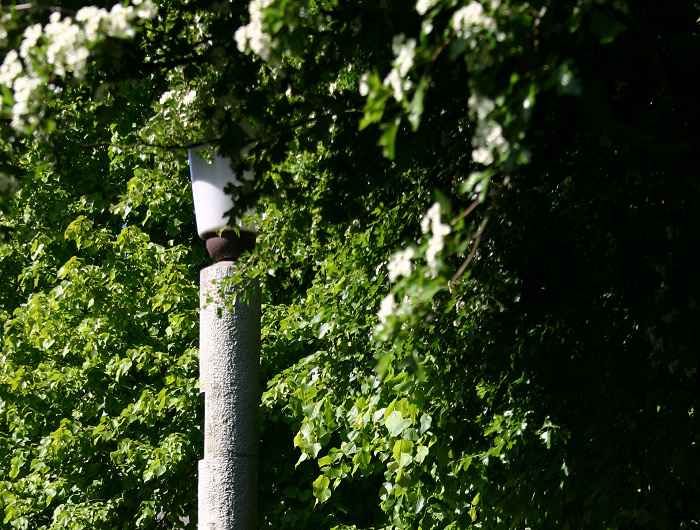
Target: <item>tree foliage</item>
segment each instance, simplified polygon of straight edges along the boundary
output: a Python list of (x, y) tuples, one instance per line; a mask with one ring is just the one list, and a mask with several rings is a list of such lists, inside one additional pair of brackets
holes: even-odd
[(197, 271), (208, 262), (194, 233), (185, 148), (213, 145), (239, 170), (253, 168), (256, 180), (233, 190), (238, 214), (255, 205), (258, 249), (240, 260), (238, 282), (253, 278), (263, 283), (260, 528), (655, 528), (698, 527), (698, 332), (698, 261), (692, 250), (700, 224), (699, 187), (692, 161), (699, 112), (690, 88), (698, 82), (698, 7), (690, 3), (670, 9), (623, 1), (533, 2), (266, 0), (231, 2), (145, 0), (116, 7), (14, 5), (2, 9), (0, 87), (3, 92), (0, 165), (2, 344), (0, 366), (0, 498), (4, 527), (22, 529), (195, 527), (196, 465), (203, 442), (197, 380)]

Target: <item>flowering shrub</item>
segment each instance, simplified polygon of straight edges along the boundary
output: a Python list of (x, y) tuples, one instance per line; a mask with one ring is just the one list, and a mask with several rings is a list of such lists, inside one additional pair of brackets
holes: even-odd
[(48, 96), (51, 90), (58, 91), (60, 87), (50, 82), (55, 76), (65, 77), (69, 74), (77, 80), (83, 79), (91, 50), (107, 37), (130, 38), (136, 34), (136, 21), (154, 18), (157, 10), (151, 0), (142, 0), (126, 7), (116, 3), (110, 11), (92, 6), (83, 7), (77, 11), (74, 18), (61, 16), (59, 11), (51, 13), (48, 23), (43, 26), (39, 23), (26, 27), (19, 45), (19, 54), (14, 48), (8, 51), (0, 68), (0, 84), (12, 91), (11, 126), (17, 131), (27, 131), (36, 126), (42, 111), (39, 101)]

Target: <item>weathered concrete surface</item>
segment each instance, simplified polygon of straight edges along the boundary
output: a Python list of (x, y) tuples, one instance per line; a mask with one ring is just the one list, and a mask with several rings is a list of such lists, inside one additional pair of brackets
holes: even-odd
[(240, 291), (232, 311), (223, 302), (219, 282), (234, 273), (234, 262), (220, 262), (202, 270), (200, 274), (200, 389), (205, 395), (204, 459), (199, 462), (198, 523), (199, 530), (255, 530), (257, 521), (257, 481), (260, 335), (260, 289), (255, 287)]

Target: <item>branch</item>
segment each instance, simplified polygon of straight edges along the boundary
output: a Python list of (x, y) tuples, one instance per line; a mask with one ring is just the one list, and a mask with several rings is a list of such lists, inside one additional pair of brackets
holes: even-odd
[(204, 62), (203, 55), (190, 55), (192, 56), (180, 57), (169, 61), (161, 60), (163, 56), (158, 56), (153, 61), (144, 63), (144, 70), (153, 72), (158, 69), (165, 69), (169, 70), (182, 65)]
[(470, 204), (471, 205), (453, 219), (451, 220), (450, 224), (453, 225), (457, 223), (460, 220), (468, 216), (480, 203), (480, 199), (476, 199)]
[(332, 111), (322, 114), (292, 122), (289, 126), (290, 129), (294, 129), (303, 125), (326, 118), (331, 118), (339, 114), (348, 114), (361, 113), (365, 112), (361, 109), (353, 108), (348, 109), (344, 109), (340, 111)]
[(440, 44), (431, 57), (430, 63), (434, 63), (439, 56), (450, 43), (456, 35), (456, 31), (454, 29), (447, 38)]
[(144, 141), (131, 143), (132, 144), (119, 144), (109, 141), (103, 141), (79, 144), (83, 147), (101, 147), (103, 146), (114, 147), (125, 150), (141, 147), (150, 147), (163, 150), (181, 150), (205, 147), (209, 145), (213, 142), (217, 142), (221, 138), (216, 138), (214, 139), (197, 141), (189, 144), (156, 144)]
[(485, 216), (474, 235), (469, 239), (474, 242), (472, 248), (469, 255), (451, 279), (449, 283), (451, 284), (455, 282), (458, 278), (462, 276), (467, 267), (473, 259), (477, 250), (479, 246), (482, 235), (486, 225), (488, 223), (489, 217)]
[(77, 11), (70, 9), (66, 8), (56, 5), (52, 5), (37, 3), (26, 3), (24, 4), (20, 4), (13, 6), (13, 9), (20, 11), (27, 10), (42, 10), (49, 11), (58, 12), (71, 15), (75, 15)]

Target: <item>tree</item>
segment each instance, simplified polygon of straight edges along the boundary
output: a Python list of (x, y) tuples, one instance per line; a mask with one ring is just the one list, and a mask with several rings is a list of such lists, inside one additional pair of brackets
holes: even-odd
[(257, 278), (264, 286), (260, 526), (266, 528), (692, 528), (698, 525), (697, 418), (700, 378), (697, 359), (698, 263), (692, 249), (700, 219), (697, 178), (691, 161), (698, 110), (688, 89), (696, 80), (698, 7), (690, 4), (671, 10), (622, 2), (535, 3), (440, 0), (361, 2), (254, 0), (248, 3), (168, 2), (111, 8), (15, 6), (3, 14), (5, 57), (0, 74), (4, 94), (2, 139), (3, 203), (3, 345), (0, 378), (0, 501), (8, 528), (117, 528), (194, 524), (194, 478), (201, 436), (196, 377), (196, 270), (207, 262), (193, 233), (184, 148), (214, 145), (239, 169), (253, 167), (256, 181), (234, 190), (239, 214), (254, 204), (259, 231), (257, 250), (240, 263), (240, 278)]

